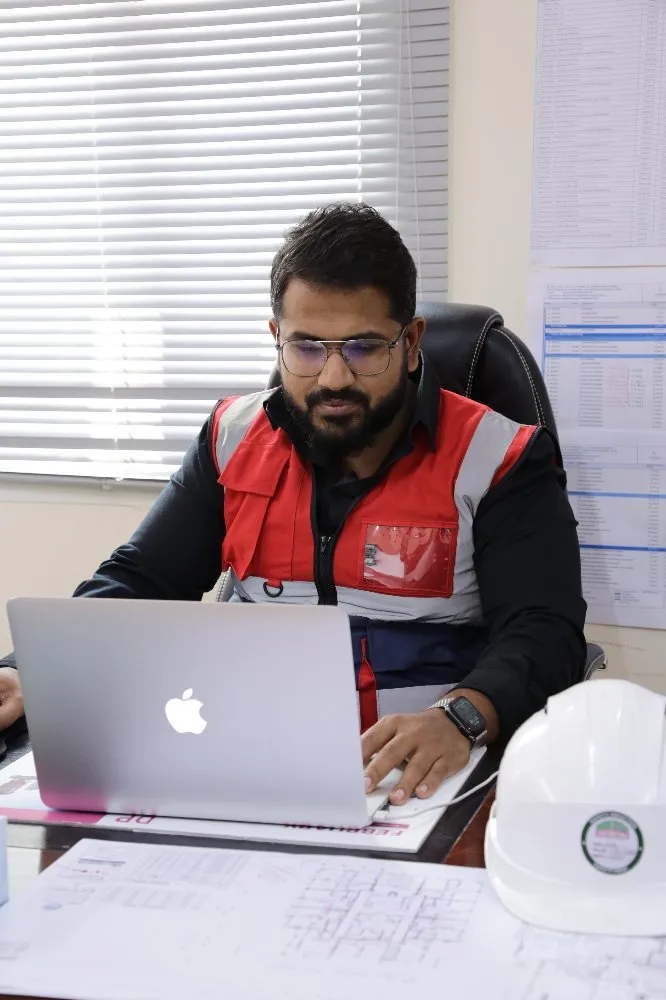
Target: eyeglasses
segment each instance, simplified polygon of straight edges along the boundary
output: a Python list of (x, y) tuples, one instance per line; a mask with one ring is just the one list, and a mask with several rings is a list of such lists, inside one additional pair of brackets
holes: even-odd
[(288, 372), (295, 376), (312, 377), (319, 375), (324, 369), (331, 351), (339, 353), (351, 371), (356, 375), (369, 376), (380, 375), (388, 369), (393, 351), (407, 330), (406, 325), (392, 342), (380, 338), (362, 337), (346, 340), (321, 341), (311, 340), (288, 340), (282, 344), (276, 344), (276, 348)]

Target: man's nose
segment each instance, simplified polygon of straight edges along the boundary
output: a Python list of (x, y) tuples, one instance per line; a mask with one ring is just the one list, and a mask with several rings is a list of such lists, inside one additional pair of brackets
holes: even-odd
[(326, 363), (319, 376), (318, 381), (319, 387), (323, 387), (331, 390), (337, 390), (348, 387), (354, 384), (355, 378), (354, 374), (349, 368), (345, 362), (339, 351), (330, 350)]

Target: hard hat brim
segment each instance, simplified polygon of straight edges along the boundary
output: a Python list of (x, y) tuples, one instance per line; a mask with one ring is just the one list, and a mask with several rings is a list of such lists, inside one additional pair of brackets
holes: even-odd
[(520, 866), (505, 854), (498, 841), (496, 818), (492, 813), (486, 829), (485, 842), (485, 860), (490, 882), (498, 897), (509, 912), (522, 921), (546, 929), (565, 932), (625, 936), (658, 937), (666, 935), (666, 883), (655, 883), (630, 890), (619, 882), (607, 882), (606, 891), (597, 894), (558, 880), (550, 879)]

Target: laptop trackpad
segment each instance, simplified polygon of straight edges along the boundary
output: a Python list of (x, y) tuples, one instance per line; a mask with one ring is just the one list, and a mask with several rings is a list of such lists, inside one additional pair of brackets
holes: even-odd
[(369, 817), (371, 818), (381, 809), (387, 804), (389, 795), (400, 779), (403, 773), (401, 769), (393, 769), (374, 791), (366, 795)]
[(368, 810), (368, 814), (371, 819), (374, 816), (376, 812), (383, 808), (387, 802), (391, 788), (386, 789), (381, 787), (366, 795), (366, 799)]

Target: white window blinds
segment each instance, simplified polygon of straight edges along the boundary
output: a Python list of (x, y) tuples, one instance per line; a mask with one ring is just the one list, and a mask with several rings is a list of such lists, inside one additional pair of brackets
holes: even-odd
[(270, 264), (285, 229), (316, 206), (340, 200), (369, 202), (398, 226), (418, 262), (422, 297), (441, 300), (446, 292), (448, 4), (431, 0), (316, 0), (309, 2), (234, 0), (90, 0), (66, 3), (18, 0), (0, 5), (0, 472), (148, 479), (166, 479), (220, 396), (262, 388), (276, 356), (268, 333)]

